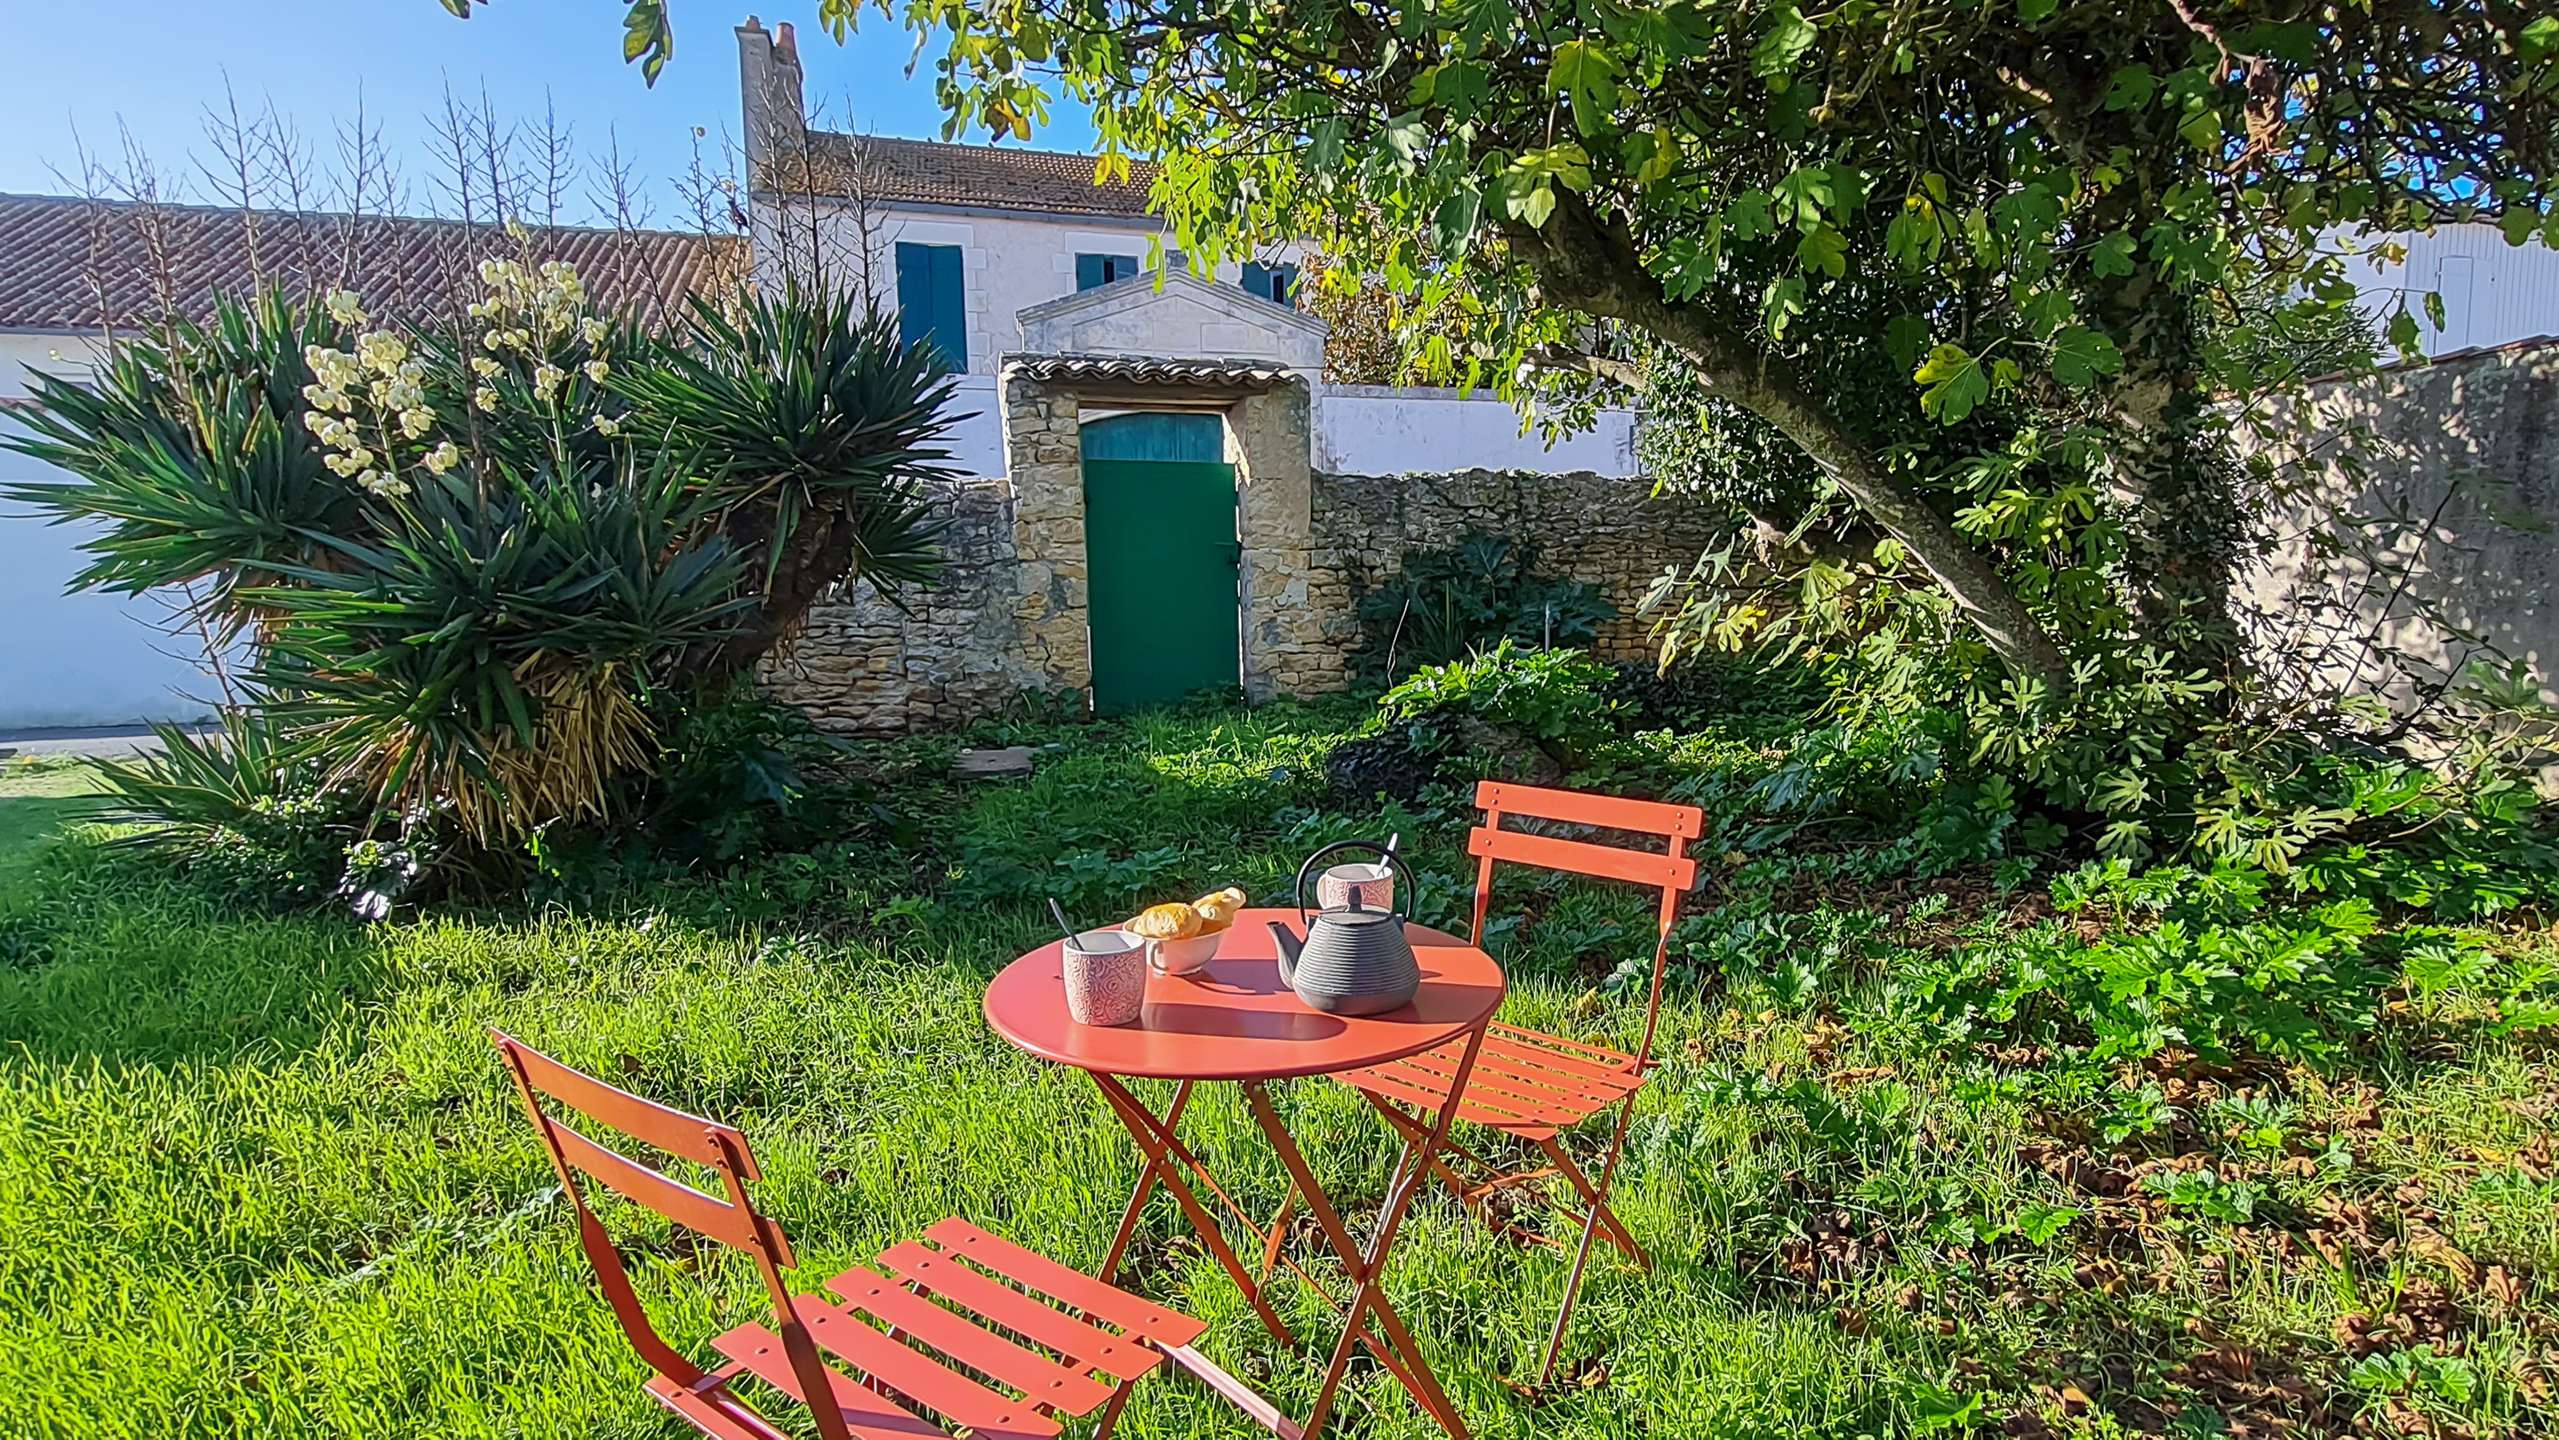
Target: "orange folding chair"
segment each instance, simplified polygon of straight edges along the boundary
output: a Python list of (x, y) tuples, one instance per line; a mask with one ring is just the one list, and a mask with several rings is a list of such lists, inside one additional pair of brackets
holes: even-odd
[[(906, 1241), (825, 1283), (840, 1304), (789, 1293), (781, 1272), (796, 1265), (782, 1230), (753, 1205), (745, 1184), (762, 1177), (740, 1131), (636, 1097), (497, 1033), (493, 1034), (577, 1215), (582, 1246), (623, 1331), (654, 1373), (644, 1387), (657, 1402), (714, 1440), (785, 1440), (785, 1433), (736, 1394), (738, 1380), (751, 1376), (810, 1408), (821, 1440), (943, 1440), (952, 1426), (995, 1440), (1034, 1440), (1061, 1434), (1060, 1418), (1103, 1410), (1095, 1440), (1108, 1436), (1135, 1381), (1169, 1358), (1221, 1389), (1243, 1387), (1189, 1347), (1205, 1325), (951, 1217), (929, 1227), (922, 1242)], [(706, 1371), (660, 1336), (642, 1308), (615, 1242), (586, 1201), (586, 1180), (595, 1181), (684, 1228), (752, 1255), (774, 1307), (774, 1324), (747, 1322), (710, 1342), (727, 1362)], [(607, 1148), (545, 1110), (543, 1098), (648, 1147), (706, 1166), (719, 1177), (724, 1200)], [(827, 1363), (830, 1354), (859, 1374)]]
[[(1469, 833), (1469, 853), (1479, 858), (1471, 940), (1481, 946), (1497, 861), (1657, 887), (1661, 890), (1657, 944), (1641, 1039), (1633, 1055), (1501, 1023), (1491, 1024), (1456, 1117), (1528, 1141), (1547, 1158), (1541, 1168), (1508, 1172), (1450, 1139), (1443, 1147), (1487, 1177), (1469, 1185), (1448, 1163), (1434, 1161), (1434, 1172), (1470, 1208), (1493, 1224), (1487, 1199), (1502, 1189), (1560, 1173), (1575, 1189), (1587, 1210), (1564, 1299), (1544, 1359), (1539, 1383), (1551, 1381), (1595, 1236), (1603, 1233), (1638, 1266), (1649, 1270), (1649, 1257), (1609, 1207), (1608, 1196), (1627, 1137), (1634, 1098), (1647, 1077), (1667, 967), (1669, 938), (1697, 867), (1683, 849), (1703, 834), (1703, 812), (1695, 807), (1484, 781), (1476, 794), (1485, 822)], [(1407, 1140), (1424, 1134), (1446, 1099), (1460, 1058), (1455, 1047), (1444, 1048), (1337, 1077), (1355, 1087)], [(1666, 837), (1666, 850), (1658, 853), (1501, 828), (1505, 815)], [(1618, 1114), (1595, 1181), (1576, 1163), (1559, 1135), (1613, 1106)], [(1542, 1242), (1552, 1238), (1507, 1225), (1499, 1227)]]

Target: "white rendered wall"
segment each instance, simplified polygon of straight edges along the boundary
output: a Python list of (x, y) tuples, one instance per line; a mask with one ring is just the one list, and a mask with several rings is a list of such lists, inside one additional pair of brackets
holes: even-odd
[[(1001, 355), (1024, 349), (1018, 317), (1021, 310), (1077, 292), (1075, 257), (1081, 253), (1131, 255), (1144, 262), (1150, 236), (1162, 228), (1154, 219), (1119, 220), (1109, 217), (1044, 217), (883, 205), (872, 209), (869, 271), (872, 291), (885, 309), (896, 305), (895, 246), (900, 243), (955, 245), (963, 251), (963, 291), (969, 372), (993, 376)], [(759, 200), (755, 241), (759, 272), (769, 284), (811, 250), (836, 284), (848, 284), (857, 270), (861, 231), (847, 207), (829, 202), (818, 208), (819, 236), (812, 245), (806, 209), (797, 203), (785, 209)], [(1216, 278), (1231, 285), (1240, 281), (1241, 265), (1230, 263), (1219, 267)]]
[(1280, 365), (1312, 380), (1322, 372), (1327, 329), (1321, 321), (1255, 296), (1232, 284), (1207, 282), (1184, 273), (1158, 277), (1143, 275), (1057, 298), (1026, 309), (1017, 317), (1021, 348), (1029, 353), (1249, 360)]
[[(94, 593), (68, 594), (64, 587), (84, 562), (76, 548), (82, 532), (76, 527), (50, 525), (26, 507), (0, 502), (0, 706), (0, 731), (37, 727), (129, 724), (143, 720), (191, 720), (206, 716), (215, 688), (193, 656), (202, 653), (185, 638), (162, 633), (167, 607), (149, 596), (137, 599)], [(75, 336), (0, 333), (0, 402), (24, 397), (28, 364), (55, 373), (84, 369), (89, 345)], [(0, 483), (69, 477), (10, 450), (0, 449)], [(0, 409), (0, 431), (16, 426), (7, 409)]]
[[(2559, 334), (2559, 254), (2536, 238), (2521, 246), (2510, 246), (2497, 225), (2477, 223), (2441, 226), (2432, 233), (2406, 232), (2362, 240), (2364, 254), (2349, 263), (2368, 310), (2385, 317), (2396, 310), (2403, 294), (2410, 311), (2418, 316), (2425, 350), (2430, 356)], [(2446, 326), (2439, 334), (2424, 317), (2427, 293), (2442, 295)], [(2390, 265), (2371, 251), (2392, 240), (2406, 248), (2405, 264)]]
[[(1635, 411), (1603, 410), (1594, 429), (1563, 438), (1550, 449), (1538, 433), (1520, 434), (1518, 413), (1508, 404), (1481, 394), (1467, 399), (1453, 389), (1317, 386), (1313, 398), (1313, 470), (1332, 475), (1381, 475), (1450, 472), (1477, 469), (1551, 473), (1588, 472), (1616, 479), (1639, 475), (1634, 453)], [(993, 376), (963, 375), (952, 407), (960, 416), (946, 442), (963, 474), (990, 478), (1007, 473), (1000, 424), (1000, 397)]]
[(973, 373), (959, 376), (949, 413), (956, 417), (943, 444), (954, 453), (951, 463), (965, 476), (998, 477), (1006, 473), (1006, 455), (1001, 426), (1001, 400), (998, 384), (994, 376)]
[(1638, 473), (1634, 450), (1635, 412), (1620, 410), (1603, 411), (1593, 429), (1562, 438), (1550, 449), (1538, 433), (1521, 434), (1519, 413), (1507, 403), (1481, 393), (1469, 397), (1454, 389), (1347, 386), (1318, 388), (1314, 408), (1314, 470), (1347, 476), (1440, 473), (1477, 469), (1559, 473), (1587, 471), (1608, 477), (1632, 477)]

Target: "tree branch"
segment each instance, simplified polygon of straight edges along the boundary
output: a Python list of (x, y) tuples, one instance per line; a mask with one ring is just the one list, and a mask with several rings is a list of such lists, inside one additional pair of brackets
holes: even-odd
[(1532, 268), (1546, 299), (1595, 316), (1619, 319), (1649, 331), (1687, 355), (1713, 390), (1776, 426), (1806, 452), (1883, 530), (1900, 541), (1945, 589), (1994, 651), (2014, 669), (2042, 680), (2056, 692), (2069, 688), (2070, 666), (2058, 643), (2002, 578), (1993, 562), (1879, 462), (1872, 445), (1800, 382), (1787, 362), (1750, 344), (1696, 306), (1670, 300), (1641, 264), (1630, 240), (1598, 218), (1579, 197), (1567, 194), (1542, 228), (1505, 221), (1504, 236)]

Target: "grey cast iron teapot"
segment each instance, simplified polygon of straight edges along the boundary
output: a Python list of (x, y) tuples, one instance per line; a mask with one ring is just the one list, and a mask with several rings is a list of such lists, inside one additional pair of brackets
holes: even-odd
[[(1376, 1015), (1410, 1004), (1421, 982), (1418, 959), (1403, 928), (1415, 887), (1410, 872), (1390, 847), (1363, 841), (1346, 841), (1323, 847), (1307, 860), (1298, 875), (1298, 905), (1307, 934), (1303, 943), (1281, 922), (1267, 922), (1278, 946), (1279, 975), (1309, 1007), (1321, 1012), (1347, 1016)], [(1376, 852), (1397, 872), (1403, 909), (1370, 910), (1363, 907), (1355, 889), (1345, 905), (1307, 917), (1307, 886), (1324, 858), (1346, 849)]]

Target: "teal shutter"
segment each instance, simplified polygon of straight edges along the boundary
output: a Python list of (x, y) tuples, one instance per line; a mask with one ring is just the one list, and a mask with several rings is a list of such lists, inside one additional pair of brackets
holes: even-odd
[(895, 268), (902, 343), (911, 346), (932, 336), (929, 247), (901, 242), (895, 246)]
[(962, 247), (903, 243), (896, 246), (896, 271), (902, 340), (909, 344), (930, 340), (940, 351), (951, 370), (966, 371), (967, 354)]
[(1257, 262), (1246, 262), (1242, 269), (1241, 284), (1248, 292), (1282, 305), (1294, 308), (1296, 297), (1297, 266), (1289, 263), (1267, 266)]
[(1076, 257), (1077, 273), (1077, 289), (1081, 291), (1136, 276), (1139, 268), (1137, 257), (1127, 255), (1079, 253)]

